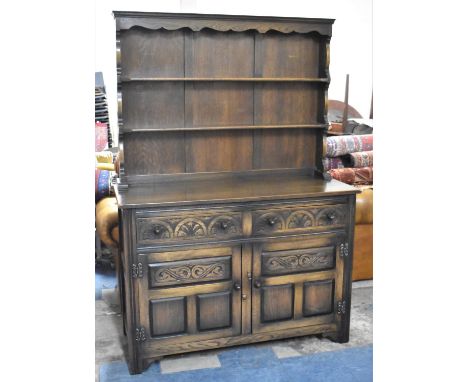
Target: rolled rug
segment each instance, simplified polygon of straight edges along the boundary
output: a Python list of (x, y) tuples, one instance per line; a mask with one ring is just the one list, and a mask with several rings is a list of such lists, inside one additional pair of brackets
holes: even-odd
[(373, 183), (373, 167), (363, 167), (359, 168), (347, 168), (333, 169), (329, 171), (331, 177), (339, 181), (352, 185), (368, 185)]
[(342, 157), (334, 157), (332, 158), (324, 158), (323, 161), (324, 170), (327, 171), (333, 169), (342, 168), (346, 167)]
[(95, 170), (95, 201), (96, 203), (103, 198), (111, 195), (111, 172), (106, 170), (101, 170), (97, 168)]
[(95, 122), (95, 150), (96, 152), (100, 152), (106, 149), (108, 145), (108, 128), (107, 124), (106, 124), (99, 122)]
[(356, 152), (369, 151), (373, 150), (373, 134), (368, 134), (366, 135), (348, 135), (327, 137), (327, 141), (326, 154), (327, 157), (335, 157), (344, 155)]
[(352, 167), (356, 168), (373, 166), (373, 151), (364, 151), (362, 152), (357, 152), (349, 154), (350, 158), (351, 166)]

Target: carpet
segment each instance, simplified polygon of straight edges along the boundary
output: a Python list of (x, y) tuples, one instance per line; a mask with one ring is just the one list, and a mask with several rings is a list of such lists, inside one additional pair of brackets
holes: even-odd
[(326, 157), (335, 157), (344, 155), (349, 154), (354, 152), (369, 151), (373, 150), (373, 134), (369, 134), (365, 135), (348, 135), (327, 137), (326, 144)]

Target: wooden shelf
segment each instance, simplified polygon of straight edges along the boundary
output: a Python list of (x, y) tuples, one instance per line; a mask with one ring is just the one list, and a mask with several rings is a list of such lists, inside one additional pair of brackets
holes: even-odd
[(141, 132), (159, 132), (182, 131), (203, 131), (226, 130), (235, 130), (258, 129), (323, 129), (328, 128), (328, 124), (309, 124), (305, 125), (296, 124), (292, 125), (253, 125), (231, 126), (194, 126), (190, 127), (170, 128), (141, 129), (133, 129), (123, 130), (124, 133)]
[(124, 77), (126, 78), (121, 78), (121, 82), (153, 82), (174, 81), (197, 82), (209, 82), (213, 81), (218, 82), (282, 82), (308, 82), (327, 83), (330, 81), (329, 78), (292, 78), (294, 77), (286, 78), (276, 78), (272, 77), (268, 78), (251, 77), (233, 78), (202, 78), (184, 77), (186, 78), (178, 77), (169, 77), (165, 78), (147, 77), (138, 78), (132, 77)]

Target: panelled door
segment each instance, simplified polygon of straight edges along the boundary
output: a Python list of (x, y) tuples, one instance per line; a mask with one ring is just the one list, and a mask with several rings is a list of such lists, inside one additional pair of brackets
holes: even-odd
[(340, 252), (340, 245), (344, 238), (334, 234), (328, 234), (316, 239), (279, 239), (253, 245), (252, 316), (252, 332), (256, 333), (318, 325), (339, 323), (340, 306), (343, 289), (343, 259)]
[(138, 255), (139, 261), (136, 271), (137, 275), (138, 290), (140, 333), (136, 335), (144, 350), (171, 344), (197, 341), (239, 335), (241, 327), (241, 246), (227, 246), (173, 251)]

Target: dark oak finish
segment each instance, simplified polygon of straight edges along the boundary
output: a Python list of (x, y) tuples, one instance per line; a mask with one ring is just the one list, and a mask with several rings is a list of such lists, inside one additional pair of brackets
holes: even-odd
[(131, 374), (140, 373), (160, 356), (310, 334), (322, 334), (342, 343), (348, 340), (355, 197), (357, 189), (334, 180), (326, 180), (322, 168), (323, 140), (327, 125), (327, 91), (329, 83), (329, 44), (333, 20), (270, 17), (122, 12), (115, 12), (117, 31), (117, 63), (120, 164), (116, 193), (119, 209), (122, 271), (119, 276), (125, 332), (128, 337), (128, 363)]

